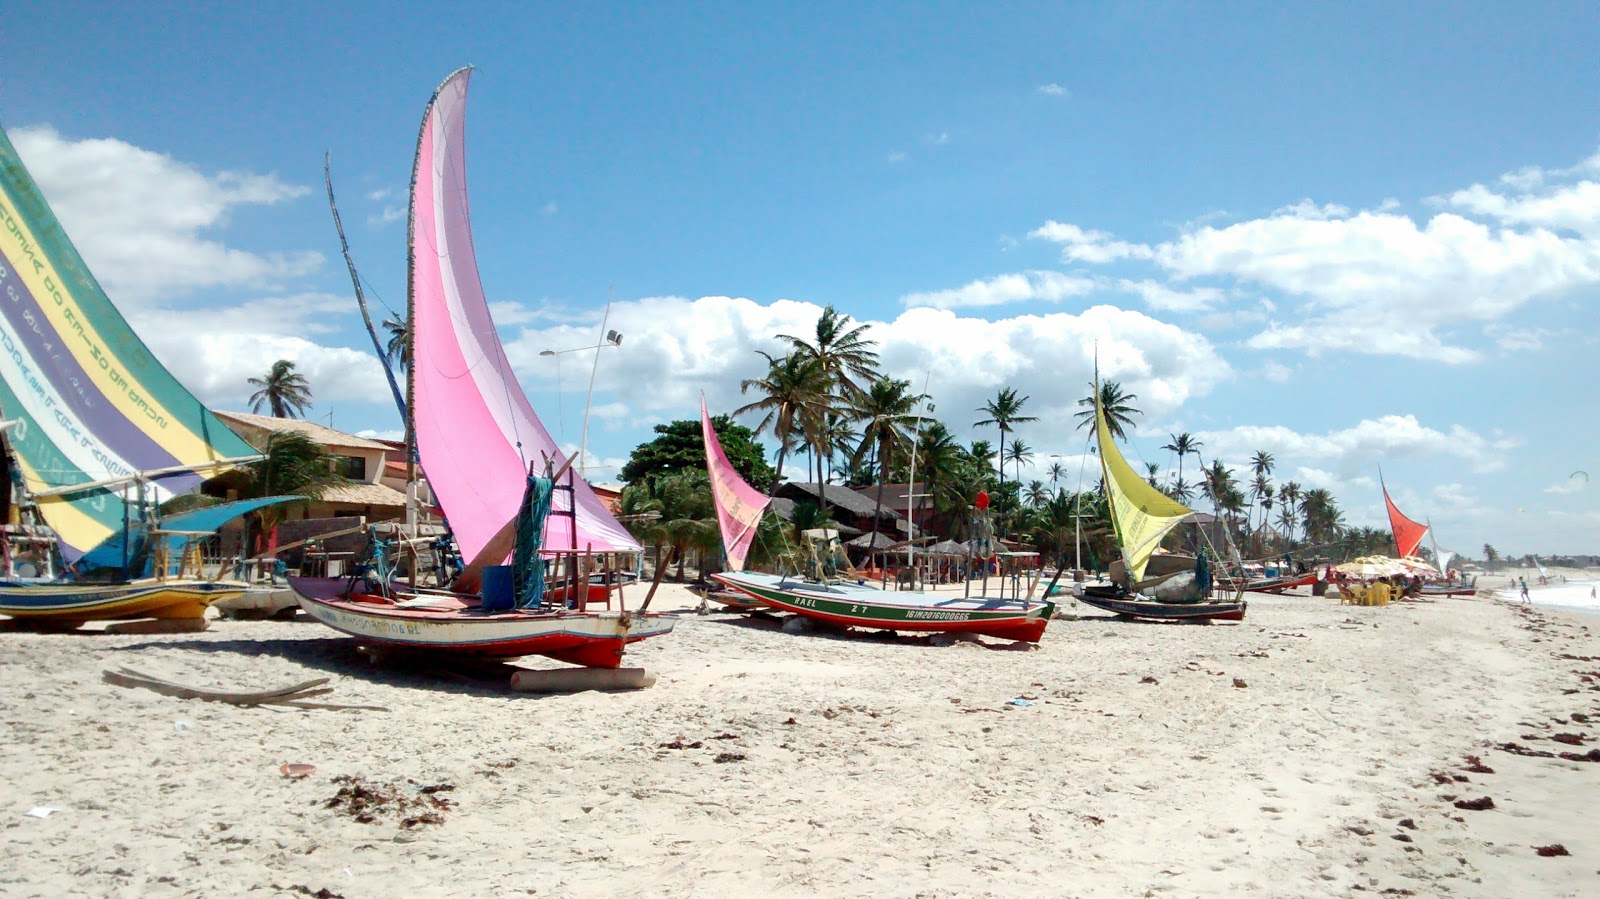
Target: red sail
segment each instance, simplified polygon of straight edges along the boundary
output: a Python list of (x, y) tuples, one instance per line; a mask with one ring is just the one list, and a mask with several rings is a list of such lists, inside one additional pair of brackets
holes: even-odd
[(1384, 486), (1383, 490), (1398, 557), (1403, 558), (1414, 556), (1427, 529), (1427, 525), (1413, 521), (1399, 511)]

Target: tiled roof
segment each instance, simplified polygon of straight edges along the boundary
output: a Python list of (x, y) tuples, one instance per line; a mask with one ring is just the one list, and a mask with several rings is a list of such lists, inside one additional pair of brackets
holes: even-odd
[(300, 419), (280, 418), (249, 413), (225, 411), (215, 412), (225, 423), (242, 425), (267, 431), (300, 433), (319, 444), (332, 447), (386, 450), (391, 449), (385, 444), (343, 432), (312, 422)]
[(326, 488), (317, 501), (327, 503), (349, 505), (395, 506), (404, 507), (406, 500), (405, 495), (399, 491), (385, 485), (351, 481), (344, 484)]

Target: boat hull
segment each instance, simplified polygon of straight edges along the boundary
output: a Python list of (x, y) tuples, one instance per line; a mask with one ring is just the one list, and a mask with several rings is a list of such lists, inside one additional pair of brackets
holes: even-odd
[[(1315, 573), (1305, 573), (1307, 574), (1284, 577), (1256, 579), (1244, 582), (1241, 588), (1247, 592), (1253, 592), (1277, 594), (1302, 586), (1309, 586), (1315, 583), (1316, 577)], [(1219, 584), (1229, 585), (1229, 581), (1219, 579)]]
[(1432, 586), (1424, 585), (1420, 590), (1420, 595), (1425, 596), (1476, 596), (1476, 586)]
[(619, 668), (626, 645), (670, 632), (677, 620), (671, 616), (617, 612), (580, 612), (571, 610), (482, 612), (476, 608), (476, 597), (443, 597), (440, 608), (404, 608), (380, 597), (345, 596), (348, 578), (289, 578), (301, 608), (320, 622), (369, 644), (422, 651), (506, 658), (540, 655), (587, 667)]
[(893, 593), (868, 587), (810, 584), (773, 575), (721, 572), (710, 576), (728, 588), (756, 599), (769, 607), (835, 626), (918, 632), (969, 633), (1027, 642), (1039, 642), (1054, 610), (1053, 601), (1025, 602), (1010, 600), (948, 598), (936, 602), (932, 597), (908, 602), (899, 598), (916, 594)]
[(171, 619), (202, 619), (209, 603), (241, 596), (250, 586), (244, 582), (166, 579), (149, 579), (113, 584), (44, 584), (0, 582), (0, 614), (20, 619), (75, 622), (148, 618)]
[(1170, 621), (1243, 620), (1248, 604), (1244, 601), (1230, 602), (1168, 603), (1134, 598), (1121, 591), (1112, 592), (1105, 588), (1087, 587), (1078, 598), (1084, 603), (1122, 616), (1147, 620)]

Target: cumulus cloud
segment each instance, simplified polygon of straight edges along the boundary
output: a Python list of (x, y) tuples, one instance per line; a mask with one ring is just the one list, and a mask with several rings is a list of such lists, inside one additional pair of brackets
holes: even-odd
[(922, 306), (946, 309), (993, 306), (1036, 300), (1054, 302), (1069, 298), (1088, 295), (1096, 289), (1096, 282), (1090, 278), (1069, 275), (1054, 271), (1029, 271), (1021, 273), (1007, 274), (984, 280), (976, 280), (959, 288), (937, 291), (912, 293), (901, 297), (901, 304), (908, 307)]
[(1600, 285), (1600, 183), (1587, 177), (1600, 172), (1600, 153), (1565, 171), (1525, 169), (1502, 177), (1499, 189), (1477, 184), (1434, 200), (1447, 209), (1422, 222), (1396, 212), (1397, 204), (1387, 201), (1377, 210), (1352, 211), (1343, 205), (1302, 200), (1260, 218), (1224, 225), (1190, 226), (1173, 239), (1151, 245), (1127, 241), (1108, 233), (1051, 220), (1029, 236), (1059, 244), (1063, 260), (1092, 264), (1147, 262), (1164, 271), (1169, 287), (1202, 278), (1219, 278), (1264, 289), (1298, 302), (1292, 322), (1271, 321), (1246, 343), (1252, 348), (1392, 354), (1459, 364), (1479, 358), (1479, 351), (1456, 342), (1452, 329), (1462, 324), (1494, 322), (1537, 300)]
[[(867, 321), (870, 337), (878, 341), (883, 370), (934, 396), (938, 416), (959, 433), (990, 439), (969, 426), (983, 416), (975, 411), (1005, 385), (1030, 398), (1027, 410), (1041, 420), (1030, 427), (1028, 440), (1048, 453), (1081, 446), (1072, 415), (1078, 398), (1088, 393), (1097, 344), (1102, 377), (1119, 380), (1141, 397), (1141, 407), (1150, 416), (1166, 415), (1233, 374), (1206, 337), (1133, 311), (1098, 305), (1075, 314), (1024, 315), (992, 321), (961, 316), (955, 310), (921, 306), (907, 309), (891, 321)], [(609, 325), (629, 335), (621, 349), (605, 351), (599, 367), (596, 403), (621, 402), (637, 415), (651, 418), (692, 416), (703, 388), (714, 411), (730, 410), (753, 400), (739, 393), (739, 381), (763, 375), (766, 363), (755, 351), (782, 352), (775, 334), (809, 335), (822, 309), (816, 304), (783, 299), (764, 304), (741, 297), (657, 297), (612, 304)], [(593, 344), (596, 322), (521, 328), (507, 343), (508, 355), (531, 387), (554, 387), (555, 361), (536, 355), (543, 347)]]
[(1036, 89), (1036, 93), (1048, 96), (1054, 96), (1056, 97), (1068, 95), (1069, 91), (1060, 84), (1052, 82), (1038, 86)]
[(171, 157), (114, 139), (69, 140), (49, 126), (29, 126), (10, 132), (14, 145), (90, 269), (121, 309), (127, 309), (203, 288), (259, 287), (287, 282), (319, 269), (324, 257), (315, 251), (255, 253), (229, 247), (207, 235), (223, 227), (234, 208), (285, 203), (308, 193), (308, 188), (282, 182), (277, 176), (228, 171), (210, 175)]
[[(1275, 455), (1283, 465), (1315, 465), (1325, 477), (1356, 477), (1389, 458), (1453, 457), (1465, 461), (1477, 472), (1494, 472), (1504, 467), (1507, 452), (1518, 444), (1512, 439), (1485, 436), (1460, 425), (1452, 425), (1446, 431), (1424, 426), (1414, 415), (1407, 414), (1366, 419), (1351, 427), (1320, 434), (1298, 432), (1283, 426), (1241, 426), (1226, 430), (1200, 432), (1195, 435), (1204, 442), (1207, 455), (1230, 460), (1244, 460), (1260, 449)], [(1333, 467), (1332, 474), (1320, 469)]]

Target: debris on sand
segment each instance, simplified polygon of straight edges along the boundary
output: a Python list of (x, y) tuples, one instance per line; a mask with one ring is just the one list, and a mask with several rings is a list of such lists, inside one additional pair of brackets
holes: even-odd
[(1564, 845), (1558, 843), (1541, 846), (1537, 846), (1533, 847), (1538, 856), (1545, 857), (1569, 856), (1570, 854)]
[(1496, 808), (1492, 798), (1486, 796), (1477, 799), (1469, 800), (1458, 800), (1453, 803), (1456, 808), (1467, 810), (1487, 810)]
[(362, 775), (338, 775), (331, 780), (342, 785), (336, 794), (322, 803), (325, 808), (338, 810), (353, 817), (358, 823), (372, 823), (389, 813), (401, 818), (400, 826), (407, 829), (422, 824), (443, 824), (444, 819), (441, 813), (449, 810), (454, 803), (438, 794), (453, 791), (456, 787), (451, 784), (436, 784), (417, 787), (409, 780), (406, 787), (392, 783), (379, 784), (367, 781)]

